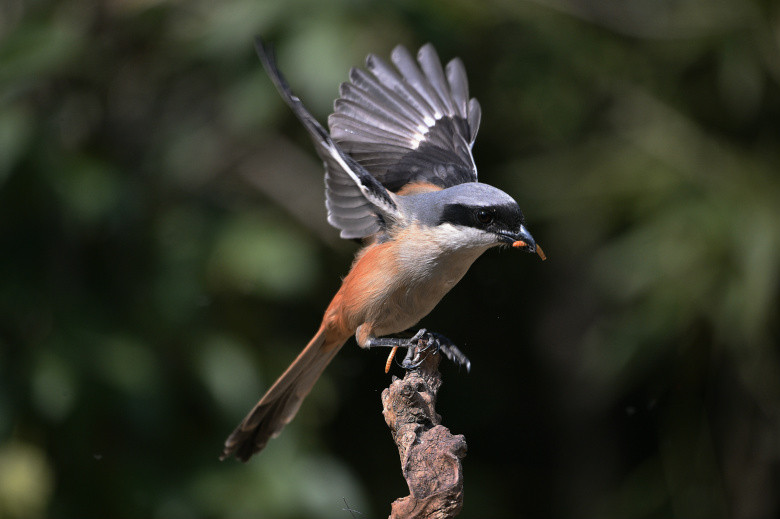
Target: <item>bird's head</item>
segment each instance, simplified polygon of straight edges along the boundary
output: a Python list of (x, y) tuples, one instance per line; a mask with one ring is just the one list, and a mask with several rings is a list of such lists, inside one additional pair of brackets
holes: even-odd
[(517, 202), (508, 194), (490, 185), (474, 182), (470, 182), (456, 185), (439, 191), (434, 191), (403, 198), (409, 198), (406, 209), (415, 221), (425, 228), (440, 241), (444, 241), (453, 249), (484, 249), (501, 245), (513, 246), (532, 253), (537, 252), (537, 246), (535, 240), (525, 227), (524, 216)]

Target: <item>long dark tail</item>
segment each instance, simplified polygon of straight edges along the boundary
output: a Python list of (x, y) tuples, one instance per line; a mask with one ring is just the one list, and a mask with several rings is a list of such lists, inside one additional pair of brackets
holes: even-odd
[(276, 381), (227, 439), (220, 459), (223, 460), (233, 455), (245, 463), (252, 455), (262, 450), (270, 439), (277, 436), (281, 431), (295, 416), (302, 402), (331, 360), (344, 344), (345, 340), (327, 340), (327, 329), (323, 326), (288, 368)]

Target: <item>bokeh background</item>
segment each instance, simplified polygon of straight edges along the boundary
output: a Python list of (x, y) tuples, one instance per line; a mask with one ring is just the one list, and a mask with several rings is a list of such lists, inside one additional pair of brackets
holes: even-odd
[(387, 516), (391, 500), (407, 494), (394, 447), (380, 413), (385, 352), (365, 352), (348, 342), (286, 431), (250, 464), (216, 460), (226, 435), (312, 335), (356, 248), (325, 223), (322, 169), (303, 130), (273, 89), (252, 50), (256, 33), (277, 45), (280, 65), (307, 106), (324, 122), (348, 70), (371, 52), (386, 56), (398, 42), (413, 49), (432, 41), (444, 60), (462, 57), (484, 116), (474, 152), (482, 179), (516, 196), (549, 261), (507, 250), (487, 253), (423, 324), (454, 339), (474, 362), (470, 375), (446, 364), (438, 409), (453, 432), (467, 436), (464, 518), (772, 518), (780, 515), (780, 359), (778, 316), (780, 243), (780, 5), (770, 0), (469, 0), (249, 0), (4, 0), (0, 5), (0, 518), (338, 518)]

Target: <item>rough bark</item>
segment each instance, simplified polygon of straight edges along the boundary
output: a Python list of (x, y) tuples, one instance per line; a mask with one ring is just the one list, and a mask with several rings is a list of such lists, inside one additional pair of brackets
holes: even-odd
[(391, 385), (382, 392), (383, 414), (399, 450), (402, 472), (409, 486), (410, 495), (396, 500), (392, 504), (390, 519), (441, 519), (454, 517), (461, 511), (463, 498), (463, 477), (461, 460), (465, 457), (467, 448), (464, 436), (451, 434), (449, 430), (441, 424), (441, 416), (436, 413), (435, 408), (437, 393), (442, 383), (438, 367), (442, 355), (428, 354), (417, 369), (408, 371), (403, 379), (393, 378)]

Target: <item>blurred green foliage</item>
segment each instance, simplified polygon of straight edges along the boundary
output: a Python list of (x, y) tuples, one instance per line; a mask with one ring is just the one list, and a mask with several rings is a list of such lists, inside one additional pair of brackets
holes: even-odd
[(413, 48), (431, 40), (444, 60), (461, 56), (485, 115), (474, 152), (482, 179), (516, 195), (549, 262), (513, 253), (488, 253), (423, 324), (460, 342), (475, 366), (470, 376), (447, 367), (439, 409), (447, 425), (469, 440), (463, 517), (768, 518), (780, 514), (780, 355), (778, 321), (780, 250), (780, 9), (774, 1), (744, 0), (658, 2), (649, 0), (334, 1), (292, 0), (165, 1), (8, 0), (0, 4), (0, 518), (351, 517), (348, 506), (371, 518), (386, 514), (391, 500), (406, 494), (395, 451), (379, 412), (379, 392), (388, 383), (381, 353), (361, 352), (349, 342), (286, 432), (248, 465), (216, 460), (225, 436), (311, 336), (355, 249), (324, 222), (322, 173), (304, 133), (272, 88), (252, 50), (256, 33), (277, 44), (280, 64), (294, 89), (321, 120), (325, 120), (341, 80), (370, 52), (386, 56), (397, 42)]

